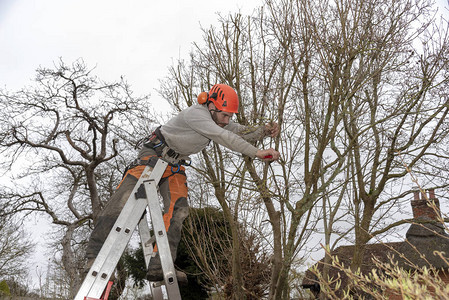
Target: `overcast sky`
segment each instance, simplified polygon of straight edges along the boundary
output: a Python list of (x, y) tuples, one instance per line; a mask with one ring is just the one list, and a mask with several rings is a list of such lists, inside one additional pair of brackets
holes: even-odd
[[(207, 27), (211, 24), (216, 24), (217, 12), (224, 14), (240, 10), (244, 13), (250, 13), (258, 6), (262, 5), (262, 0), (196, 0), (192, 1), (174, 0), (157, 1), (151, 0), (133, 0), (129, 1), (107, 0), (0, 0), (0, 87), (5, 87), (10, 90), (16, 90), (30, 83), (38, 66), (50, 67), (61, 57), (67, 64), (79, 58), (83, 58), (89, 67), (97, 66), (96, 74), (106, 80), (117, 80), (122, 74), (126, 77), (137, 95), (151, 93), (153, 98), (158, 98), (153, 89), (158, 87), (158, 80), (167, 74), (167, 69), (173, 61), (179, 58), (186, 58), (193, 42), (202, 42), (200, 26)], [(447, 0), (436, 0), (441, 6), (445, 4), (447, 16)]]
[(193, 42), (201, 42), (202, 38), (201, 26), (207, 27), (211, 24), (216, 24), (217, 12), (224, 14), (238, 11), (250, 13), (263, 3), (259, 0), (197, 0), (193, 1), (177, 0), (158, 1), (152, 0), (133, 0), (129, 1), (105, 0), (0, 0), (0, 87), (15, 90), (29, 84), (38, 66), (50, 67), (61, 57), (67, 64), (82, 57), (89, 67), (97, 66), (96, 73), (103, 80), (118, 80), (122, 74), (127, 78), (133, 89), (138, 95), (152, 93), (152, 98), (157, 96), (153, 89), (158, 87), (158, 80), (167, 74), (167, 69), (177, 58), (186, 58)]

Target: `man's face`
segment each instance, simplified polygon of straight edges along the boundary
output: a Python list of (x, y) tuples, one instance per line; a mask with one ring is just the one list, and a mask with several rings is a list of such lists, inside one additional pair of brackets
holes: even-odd
[[(211, 113), (212, 118), (218, 126), (223, 127), (224, 127), (229, 124), (229, 122), (233, 115), (233, 113), (221, 111), (212, 110)], [(212, 104), (214, 109), (216, 109), (215, 106), (215, 105)]]
[(212, 115), (215, 122), (218, 126), (223, 127), (229, 124), (229, 122), (233, 115), (233, 113), (226, 112), (220, 111), (221, 112), (216, 112), (214, 111)]

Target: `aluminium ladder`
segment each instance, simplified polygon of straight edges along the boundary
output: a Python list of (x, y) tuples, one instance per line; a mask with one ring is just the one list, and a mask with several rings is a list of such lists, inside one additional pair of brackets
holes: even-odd
[(152, 242), (155, 240), (151, 236), (145, 211), (148, 206), (156, 242), (161, 262), (164, 280), (158, 283), (152, 282), (150, 284), (153, 299), (163, 299), (161, 285), (165, 285), (166, 291), (170, 300), (176, 300), (181, 299), (178, 283), (164, 224), (157, 190), (158, 184), (168, 164), (161, 159), (153, 159), (145, 168), (103, 245), (87, 275), (82, 284), (74, 300), (91, 300), (100, 299), (104, 293), (107, 298), (108, 291), (105, 290), (110, 288), (110, 284), (109, 280), (135, 229), (138, 226), (145, 259), (146, 266), (148, 267), (151, 257), (154, 256)]

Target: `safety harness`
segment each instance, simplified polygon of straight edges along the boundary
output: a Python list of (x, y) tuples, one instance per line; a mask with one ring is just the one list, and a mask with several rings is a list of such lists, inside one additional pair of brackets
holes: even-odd
[[(152, 134), (144, 138), (138, 142), (136, 147), (140, 147), (142, 145), (145, 147), (153, 149), (156, 153), (157, 156), (168, 162), (171, 167), (172, 172), (176, 173), (179, 172), (181, 165), (190, 166), (190, 161), (186, 161), (185, 159), (180, 159), (181, 155), (174, 150), (169, 147), (166, 142), (160, 130), (160, 125)], [(146, 165), (151, 164), (151, 158), (146, 160), (144, 159), (135, 159), (127, 168), (127, 170), (139, 165)]]

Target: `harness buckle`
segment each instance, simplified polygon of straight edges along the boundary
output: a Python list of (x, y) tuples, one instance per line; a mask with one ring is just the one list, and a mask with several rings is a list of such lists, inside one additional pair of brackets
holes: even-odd
[(180, 160), (179, 158), (179, 154), (165, 144), (164, 143), (164, 147), (162, 149), (161, 158), (165, 160), (171, 164), (176, 165), (178, 164)]
[[(171, 167), (171, 169), (172, 173), (178, 173), (180, 170), (180, 166), (181, 165), (177, 164)], [(176, 165), (177, 167), (176, 171), (174, 171), (174, 168)]]

